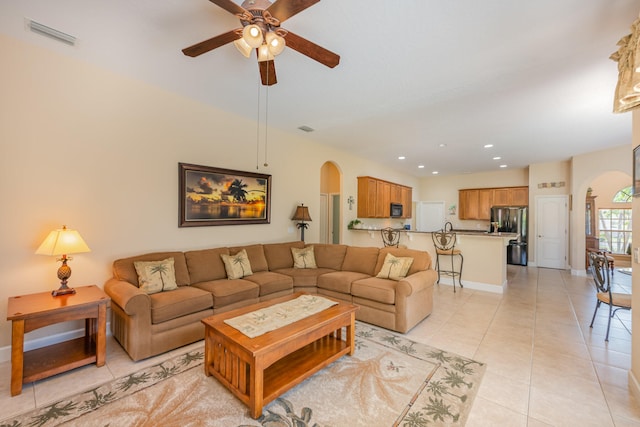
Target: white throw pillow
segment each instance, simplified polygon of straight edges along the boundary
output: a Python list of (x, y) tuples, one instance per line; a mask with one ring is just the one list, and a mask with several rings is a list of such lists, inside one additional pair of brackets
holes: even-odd
[(245, 277), (253, 274), (248, 257), (246, 250), (242, 248), (242, 250), (233, 256), (225, 254), (221, 254), (221, 257), (224, 263), (228, 279), (237, 279)]
[(383, 264), (380, 271), (375, 277), (396, 280), (400, 280), (406, 276), (414, 260), (412, 257), (396, 257), (390, 253), (387, 253)]
[(168, 258), (161, 261), (138, 261), (134, 262), (134, 266), (138, 275), (139, 287), (142, 291), (148, 294), (152, 294), (164, 291), (173, 290), (178, 288), (176, 281), (175, 272), (174, 258)]
[(309, 246), (301, 249), (292, 247), (291, 249), (294, 261), (294, 268), (302, 269), (309, 268), (317, 268), (314, 252), (314, 246)]

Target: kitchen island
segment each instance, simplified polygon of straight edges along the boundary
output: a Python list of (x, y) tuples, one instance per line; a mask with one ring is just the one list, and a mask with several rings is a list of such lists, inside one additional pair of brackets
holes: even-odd
[[(503, 293), (504, 289), (507, 284), (506, 251), (509, 241), (518, 237), (516, 233), (489, 233), (481, 231), (462, 230), (458, 231), (454, 230), (457, 235), (457, 242), (456, 247), (462, 251), (464, 262), (462, 274), (462, 284), (466, 288), (499, 293)], [(410, 230), (400, 230), (400, 244), (412, 249), (425, 250), (431, 254), (435, 266), (436, 255), (432, 239), (432, 233)], [(350, 229), (351, 245), (364, 246), (383, 246), (380, 229)], [(440, 284), (454, 285), (450, 276), (442, 275)], [(448, 257), (444, 257), (446, 263), (450, 262)]]

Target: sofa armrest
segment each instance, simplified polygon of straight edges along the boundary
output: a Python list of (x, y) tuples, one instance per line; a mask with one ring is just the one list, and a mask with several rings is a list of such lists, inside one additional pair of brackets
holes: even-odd
[(132, 316), (139, 315), (150, 316), (151, 304), (149, 295), (145, 293), (135, 286), (128, 282), (111, 278), (105, 283), (104, 288), (105, 292), (109, 295), (113, 303), (117, 304), (127, 315)]
[(437, 279), (437, 271), (430, 269), (417, 272), (406, 277), (399, 281), (396, 289), (397, 293), (404, 296), (408, 296), (418, 292), (430, 286), (433, 286)]

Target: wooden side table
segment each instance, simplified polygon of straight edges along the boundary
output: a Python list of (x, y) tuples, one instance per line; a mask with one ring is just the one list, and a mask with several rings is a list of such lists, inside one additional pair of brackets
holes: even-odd
[[(10, 297), (8, 302), (7, 319), (12, 321), (11, 379), (11, 396), (22, 394), (22, 384), (35, 381), (88, 364), (95, 362), (98, 367), (104, 366), (106, 358), (106, 309), (110, 299), (102, 290), (94, 285), (89, 286), (76, 287), (76, 293), (53, 297), (50, 292), (46, 292), (14, 297)], [(80, 319), (85, 319), (85, 335), (86, 336), (33, 350), (24, 353), (24, 334), (39, 328), (58, 323)]]

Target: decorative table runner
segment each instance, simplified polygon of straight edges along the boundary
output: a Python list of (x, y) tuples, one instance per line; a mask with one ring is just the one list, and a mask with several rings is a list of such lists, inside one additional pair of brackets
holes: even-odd
[(322, 311), (338, 303), (323, 297), (312, 295), (303, 295), (295, 299), (274, 305), (223, 321), (252, 339), (267, 332), (274, 330)]

